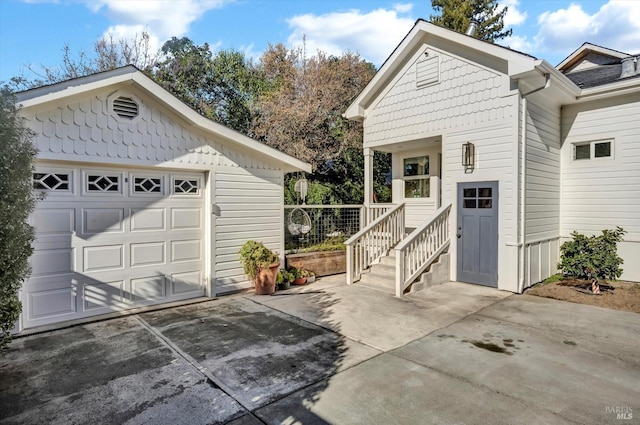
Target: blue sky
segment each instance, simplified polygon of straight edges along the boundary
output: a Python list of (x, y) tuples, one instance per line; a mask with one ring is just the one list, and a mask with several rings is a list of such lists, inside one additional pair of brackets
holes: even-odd
[[(94, 42), (109, 33), (117, 39), (131, 37), (145, 29), (151, 35), (154, 47), (159, 48), (170, 36), (188, 37), (198, 44), (209, 43), (214, 50), (236, 48), (257, 59), (269, 43), (283, 43), (290, 47), (300, 44), (304, 34), (309, 53), (319, 49), (335, 54), (348, 50), (357, 52), (378, 66), (382, 63), (409, 30), (417, 18), (428, 19), (432, 11), (430, 1), (336, 0), (0, 0), (0, 81), (7, 81), (10, 77), (22, 74), (31, 76), (24, 66), (30, 64), (37, 69), (40, 65), (55, 66), (61, 63), (63, 45), (68, 45), (73, 52), (91, 51)], [(586, 41), (634, 54), (640, 52), (640, 0), (502, 0), (501, 5), (510, 7), (505, 21), (513, 30), (513, 37), (499, 43), (544, 59), (555, 65)]]

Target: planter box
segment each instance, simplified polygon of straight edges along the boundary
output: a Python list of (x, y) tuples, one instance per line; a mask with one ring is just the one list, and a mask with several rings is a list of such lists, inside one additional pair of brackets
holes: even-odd
[(291, 254), (286, 255), (286, 261), (287, 267), (292, 267), (303, 268), (314, 272), (317, 277), (343, 273), (346, 273), (346, 251), (320, 251), (307, 253)]

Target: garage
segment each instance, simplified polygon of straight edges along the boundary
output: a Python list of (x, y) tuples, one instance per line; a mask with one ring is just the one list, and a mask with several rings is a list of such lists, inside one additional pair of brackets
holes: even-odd
[(251, 285), (243, 274), (237, 251), (248, 239), (259, 239), (272, 249), (284, 254), (283, 209), (283, 188), (284, 172), (310, 171), (310, 165), (285, 154), (199, 115), (133, 66), (125, 67), (19, 93), (17, 100), (26, 123), (33, 132), (38, 153), (33, 174), (33, 188), (43, 196), (31, 217), (36, 235), (31, 263), (32, 273), (19, 294), (24, 307), (17, 331), (45, 326), (63, 326), (69, 321), (241, 290)]
[(196, 173), (159, 173), (153, 170), (129, 170), (110, 168), (67, 168), (39, 165), (34, 174), (34, 188), (45, 195), (32, 217), (36, 233), (31, 278), (24, 286), (25, 327), (29, 327), (65, 320), (75, 319), (113, 311), (180, 300), (204, 295), (204, 275), (203, 175)]

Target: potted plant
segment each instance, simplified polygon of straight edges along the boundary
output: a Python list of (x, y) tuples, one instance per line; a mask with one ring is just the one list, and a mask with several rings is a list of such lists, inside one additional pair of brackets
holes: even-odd
[(304, 272), (307, 279), (307, 284), (312, 283), (314, 282), (316, 277), (314, 272), (309, 270), (303, 269), (303, 273)]
[(289, 272), (292, 273), (293, 279), (291, 283), (297, 285), (303, 285), (305, 284), (307, 280), (306, 275), (303, 275), (303, 271), (304, 270), (293, 267), (289, 269)]
[(260, 295), (269, 295), (275, 292), (276, 283), (279, 265), (279, 255), (266, 247), (260, 242), (249, 240), (242, 247), (239, 252), (241, 262), (243, 266), (245, 274), (253, 281), (256, 293)]
[(292, 274), (287, 271), (288, 270), (282, 269), (278, 271), (277, 280), (277, 286), (279, 290), (285, 290), (290, 288), (291, 281), (293, 280)]

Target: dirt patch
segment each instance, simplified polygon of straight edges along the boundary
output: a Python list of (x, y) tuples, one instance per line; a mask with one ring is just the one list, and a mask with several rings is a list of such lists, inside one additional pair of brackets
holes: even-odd
[(550, 283), (543, 282), (528, 289), (525, 293), (527, 294), (577, 303), (590, 305), (631, 312), (640, 313), (640, 283), (636, 283), (623, 281), (607, 282), (600, 282), (600, 288), (602, 293), (598, 295), (592, 294), (590, 290), (591, 285), (589, 281), (573, 279), (568, 279)]

